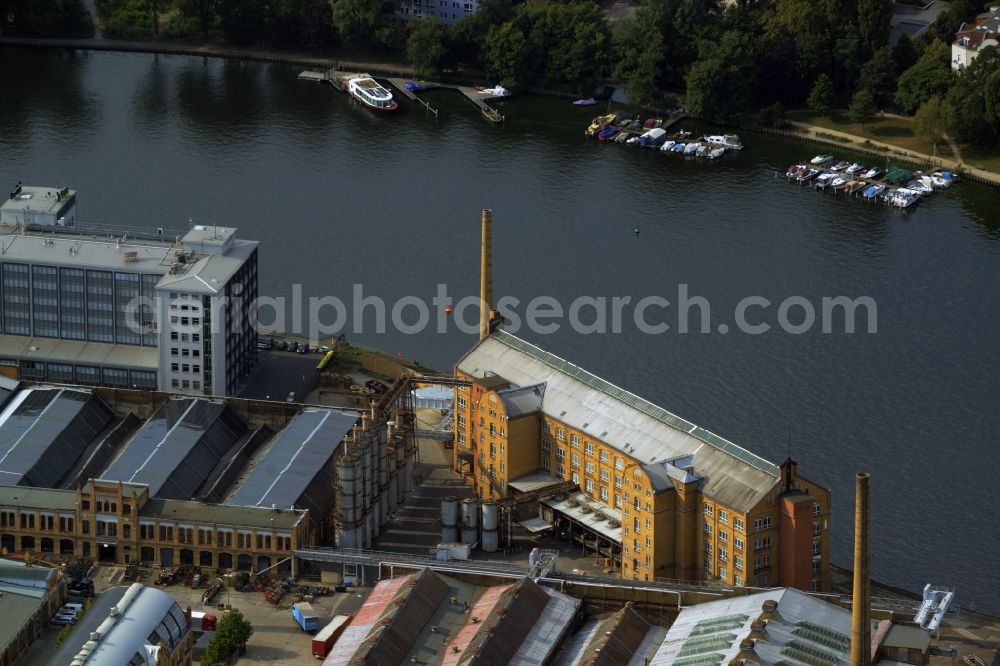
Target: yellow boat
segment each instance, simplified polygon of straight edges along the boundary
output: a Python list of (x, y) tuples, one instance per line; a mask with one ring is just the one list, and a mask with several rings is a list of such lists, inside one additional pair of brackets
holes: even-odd
[(617, 118), (616, 114), (613, 113), (596, 117), (585, 131), (585, 136), (592, 136), (597, 132), (605, 128), (616, 120)]

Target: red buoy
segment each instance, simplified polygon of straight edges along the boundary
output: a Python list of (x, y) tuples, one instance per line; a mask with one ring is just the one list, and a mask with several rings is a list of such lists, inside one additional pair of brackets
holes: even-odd
[(445, 310), (446, 314), (452, 314), (453, 312), (453, 307), (450, 305), (446, 305), (446, 306)]

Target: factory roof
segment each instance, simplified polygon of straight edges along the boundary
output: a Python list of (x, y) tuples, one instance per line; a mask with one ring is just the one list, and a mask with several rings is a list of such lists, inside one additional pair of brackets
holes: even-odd
[(559, 499), (560, 495), (542, 500), (542, 503), (585, 526), (595, 532), (610, 540), (620, 544), (622, 532), (620, 521), (620, 510), (611, 508), (581, 492), (577, 492)]
[(28, 388), (20, 391), (11, 398), (0, 412), (0, 482), (9, 485), (29, 485), (39, 487), (54, 487), (102, 430), (114, 420), (114, 413), (102, 399), (85, 389), (43, 388)]
[(106, 664), (149, 664), (146, 646), (165, 642), (171, 652), (191, 630), (188, 618), (172, 596), (160, 590), (136, 583), (128, 587), (113, 587), (99, 595), (56, 654), (51, 663), (78, 666), (102, 666)]
[(308, 497), (307, 490), (317, 475), (321, 473), (344, 439), (358, 420), (358, 414), (341, 412), (327, 409), (307, 409), (298, 413), (273, 440), (272, 444), (259, 455), (254, 467), (227, 501), (227, 505), (238, 505), (288, 508), (293, 505), (310, 510), (320, 510), (326, 503), (326, 499)]
[(673, 460), (688, 455), (694, 454), (693, 474), (705, 480), (705, 493), (736, 509), (748, 510), (778, 483), (778, 469), (776, 465), (709, 431), (685, 420), (648, 401), (504, 331), (498, 330), (479, 343), (460, 360), (456, 369), (473, 377), (499, 377), (519, 387), (545, 383), (541, 408), (544, 413), (595, 439), (611, 445), (644, 464)]
[(508, 487), (520, 492), (529, 492), (564, 483), (563, 481), (554, 477), (547, 473), (542, 471), (538, 471), (518, 478), (512, 481), (508, 482)]
[(60, 575), (59, 571), (43, 567), (29, 567), (24, 563), (0, 558), (0, 652), (16, 638), (19, 632), (40, 608), (51, 580)]
[(73, 512), (76, 506), (76, 492), (69, 490), (42, 488), (34, 488), (27, 486), (6, 485), (0, 485), (0, 505), (7, 506), (14, 506), (55, 512), (60, 511)]
[(641, 614), (633, 608), (631, 603), (627, 603), (623, 608), (605, 616), (588, 620), (565, 644), (557, 657), (555, 666), (608, 666), (633, 662), (642, 664), (655, 653), (656, 648), (666, 634), (666, 629), (652, 624)]
[(138, 430), (119, 455), (99, 477), (104, 480), (128, 482), (149, 485), (149, 496), (167, 499), (186, 499), (194, 497), (219, 463), (247, 431), (247, 424), (225, 403), (200, 399), (171, 399), (163, 403), (154, 415)]
[(211, 524), (228, 527), (238, 527), (258, 529), (291, 530), (300, 522), (306, 512), (297, 510), (230, 506), (188, 500), (150, 499), (141, 508), (139, 514), (140, 519), (176, 520), (179, 524)]
[[(770, 665), (782, 663), (822, 663), (836, 666), (848, 664), (850, 651), (851, 615), (849, 611), (791, 588), (780, 588), (746, 596), (713, 601), (684, 608), (670, 628), (649, 666), (693, 666), (697, 664), (726, 663), (740, 655), (742, 641), (753, 635), (756, 640), (752, 647), (755, 663)], [(763, 605), (768, 600), (777, 601), (775, 612), (765, 612)], [(766, 619), (766, 626), (755, 631), (751, 625)]]
[(116, 366), (138, 369), (156, 370), (158, 366), (158, 351), (156, 347), (112, 344), (107, 343), (12, 335), (0, 335), (0, 357), (27, 360), (36, 359), (54, 363), (67, 363), (83, 365)]
[[(582, 600), (546, 587), (540, 589), (548, 595), (548, 600), (536, 619), (530, 622), (528, 631), (514, 655), (510, 663), (540, 666), (547, 664), (572, 625), (574, 617), (582, 604)], [(529, 580), (532, 585), (536, 584)]]

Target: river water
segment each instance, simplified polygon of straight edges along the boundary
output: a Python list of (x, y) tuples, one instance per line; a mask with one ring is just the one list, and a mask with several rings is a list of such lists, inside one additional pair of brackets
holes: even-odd
[[(332, 295), (350, 302), (355, 284), (390, 303), (410, 294), (429, 301), (442, 283), (456, 299), (478, 290), (479, 212), (494, 209), (495, 292), (526, 301), (543, 294), (566, 304), (581, 296), (662, 296), (675, 303), (680, 285), (711, 303), (711, 333), (642, 334), (627, 324), (621, 334), (582, 334), (565, 325), (550, 335), (522, 329), (518, 334), (776, 462), (791, 454), (807, 477), (834, 489), (833, 561), (850, 566), (853, 477), (857, 470), (873, 471), (874, 574), (879, 580), (917, 590), (926, 582), (958, 587), (961, 604), (1000, 611), (1000, 523), (997, 388), (1000, 270), (1000, 194), (966, 182), (926, 200), (907, 214), (788, 184), (775, 174), (819, 147), (745, 134), (746, 151), (713, 163), (583, 140), (581, 131), (593, 113), (552, 99), (512, 99), (505, 104), (506, 126), (492, 127), (459, 95), (440, 91), (427, 97), (441, 111), (439, 122), (405, 101), (396, 117), (375, 116), (332, 88), (297, 82), (297, 67), (170, 56), (4, 50), (0, 50), (0, 184), (68, 185), (78, 190), (79, 217), (84, 223), (183, 230), (192, 222), (238, 226), (241, 236), (260, 240), (261, 293), (289, 298), (298, 283), (306, 296)], [(793, 295), (817, 304), (823, 296), (870, 296), (877, 304), (877, 333), (822, 333), (819, 324), (798, 336), (777, 330), (776, 304)], [(376, 333), (372, 313), (363, 332), (348, 337), (447, 371), (476, 338), (451, 326), (447, 333)], [(774, 325), (767, 334), (718, 333), (718, 323), (733, 324), (736, 304), (747, 296), (764, 296), (776, 305), (747, 317)]]

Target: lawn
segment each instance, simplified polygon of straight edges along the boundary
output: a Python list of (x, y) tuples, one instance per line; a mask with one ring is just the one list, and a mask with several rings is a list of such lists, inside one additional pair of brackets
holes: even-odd
[(1000, 154), (995, 150), (985, 150), (973, 147), (969, 143), (961, 146), (963, 160), (966, 165), (985, 169), (992, 172), (1000, 172)]
[[(877, 117), (863, 126), (848, 119), (846, 111), (833, 111), (827, 116), (821, 117), (813, 112), (805, 111), (795, 111), (787, 114), (789, 120), (800, 122), (865, 137), (873, 141), (896, 145), (908, 150), (929, 154), (933, 154), (933, 145), (913, 134), (911, 121), (897, 117)], [(943, 157), (952, 158), (951, 152), (945, 144), (939, 144), (938, 148), (939, 154)]]

